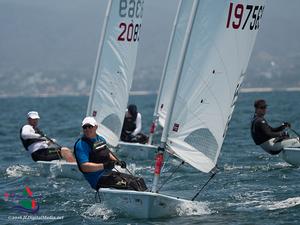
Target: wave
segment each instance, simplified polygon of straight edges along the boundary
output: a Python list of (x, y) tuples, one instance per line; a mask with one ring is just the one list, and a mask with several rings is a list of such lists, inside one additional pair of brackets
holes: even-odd
[[(274, 210), (291, 208), (300, 205), (300, 197), (295, 197), (280, 201), (275, 201), (267, 200), (268, 191), (265, 191), (266, 196), (258, 198), (254, 196), (252, 200), (245, 200), (239, 199), (240, 201), (236, 203), (228, 203), (226, 204), (230, 207), (234, 207), (236, 210), (241, 211), (248, 211), (267, 210), (273, 211)], [(263, 193), (262, 191), (261, 194)]]
[(234, 165), (224, 164), (224, 168), (223, 166), (224, 171), (228, 171), (245, 170), (252, 170), (256, 171), (258, 170), (265, 171), (269, 171), (274, 170), (287, 168), (292, 166), (291, 165), (285, 162), (277, 162), (279, 163), (269, 164), (269, 163), (261, 165), (256, 164), (250, 165), (244, 165), (246, 166), (240, 165)]
[(209, 204), (204, 202), (200, 202), (194, 201), (196, 202), (188, 202), (181, 204), (179, 208), (177, 208), (177, 212), (179, 216), (188, 216), (203, 215), (212, 214), (213, 212), (209, 209), (208, 205)]
[(84, 212), (82, 214), (83, 217), (99, 217), (105, 221), (112, 219), (116, 217), (116, 215), (112, 210), (105, 208), (105, 206), (99, 203), (97, 203), (91, 206)]
[(273, 202), (268, 202), (258, 206), (256, 208), (271, 210), (284, 209), (294, 207), (298, 205), (300, 205), (300, 197), (292, 197), (294, 198), (289, 198), (285, 200), (281, 201)]
[(24, 165), (11, 165), (13, 166), (9, 166), (6, 170), (6, 175), (7, 173), (8, 177), (21, 177), (25, 175), (32, 174), (34, 171), (34, 169), (28, 166)]

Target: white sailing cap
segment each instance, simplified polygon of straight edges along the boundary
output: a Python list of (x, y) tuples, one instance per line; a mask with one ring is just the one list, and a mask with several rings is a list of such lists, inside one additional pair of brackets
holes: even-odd
[(94, 118), (95, 117), (85, 117), (82, 122), (82, 126), (87, 125), (85, 124), (89, 124), (93, 126), (99, 125), (98, 124)]
[(40, 119), (38, 112), (34, 111), (30, 111), (29, 113), (28, 111), (27, 117), (33, 119)]

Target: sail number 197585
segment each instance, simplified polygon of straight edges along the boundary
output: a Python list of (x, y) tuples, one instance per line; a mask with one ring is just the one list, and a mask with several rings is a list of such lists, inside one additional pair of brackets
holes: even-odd
[(130, 23), (122, 22), (119, 25), (120, 30), (120, 34), (118, 36), (117, 40), (120, 41), (134, 42), (139, 41), (139, 36), (141, 28), (141, 24), (137, 23), (134, 23), (134, 18), (138, 19), (143, 17), (143, 8), (144, 0), (120, 0), (119, 5), (119, 15), (122, 19), (126, 17), (132, 19)]
[(255, 30), (259, 29), (259, 22), (263, 14), (264, 8), (264, 6), (256, 5), (244, 5), (239, 3), (235, 4), (231, 2), (229, 6), (228, 16), (227, 19), (226, 28), (240, 29), (244, 30), (246, 27), (246, 29)]

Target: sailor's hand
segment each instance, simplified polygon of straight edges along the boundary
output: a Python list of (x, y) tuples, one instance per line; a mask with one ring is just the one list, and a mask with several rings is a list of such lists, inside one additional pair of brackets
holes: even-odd
[(103, 163), (104, 170), (105, 169), (110, 169), (110, 170), (114, 168), (115, 164), (115, 161), (110, 161)]
[(133, 142), (137, 142), (137, 136), (132, 135), (131, 133), (130, 136), (130, 141)]
[(128, 140), (131, 141), (132, 141), (132, 139), (136, 136), (134, 136), (131, 134), (128, 135)]
[(45, 137), (45, 135), (40, 129), (37, 133), (41, 135), (41, 137)]
[(125, 169), (126, 167), (127, 166), (125, 161), (118, 161), (117, 160), (116, 165), (118, 165), (122, 168)]
[(283, 122), (283, 126), (288, 127), (286, 128), (291, 128), (291, 124), (288, 122)]

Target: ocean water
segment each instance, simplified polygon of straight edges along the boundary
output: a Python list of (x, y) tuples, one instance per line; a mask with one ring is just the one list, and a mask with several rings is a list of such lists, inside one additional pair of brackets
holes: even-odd
[[(253, 143), (248, 130), (253, 113), (253, 101), (258, 98), (265, 98), (269, 104), (267, 116), (268, 121), (273, 125), (278, 125), (283, 121), (289, 121), (294, 129), (300, 131), (300, 123), (299, 92), (272, 92), (270, 93), (242, 93), (239, 98), (227, 133), (218, 164), (219, 170), (217, 174), (200, 194), (195, 204), (186, 206), (177, 217), (147, 220), (131, 218), (111, 211), (103, 207), (99, 208), (95, 207), (95, 197), (94, 193), (85, 180), (75, 180), (67, 178), (58, 178), (51, 174), (47, 176), (42, 175), (39, 167), (32, 161), (23, 148), (19, 139), (19, 129), (26, 121), (26, 113), (30, 110), (38, 110), (41, 117), (40, 126), (48, 136), (55, 138), (59, 144), (71, 147), (80, 135), (80, 127), (81, 121), (85, 114), (88, 97), (53, 97), (37, 98), (33, 97), (11, 98), (0, 98), (0, 118), (1, 122), (0, 131), (0, 224), (169, 224), (300, 224), (300, 169), (287, 164), (278, 156), (269, 156)], [(206, 181), (210, 177), (185, 165), (170, 179), (161, 192), (166, 191), (176, 196), (191, 199)], [(30, 214), (16, 210), (12, 200), (4, 197), (8, 194), (21, 194), (27, 185), (39, 204), (39, 210), (34, 214)], [(132, 96), (129, 101), (138, 105), (143, 117), (143, 130), (147, 132), (151, 121), (155, 99), (154, 95), (146, 96)], [(151, 185), (154, 161), (128, 161), (124, 158), (137, 175), (143, 176), (150, 187)], [(174, 168), (172, 162), (168, 161), (162, 177), (162, 181), (168, 177)]]

